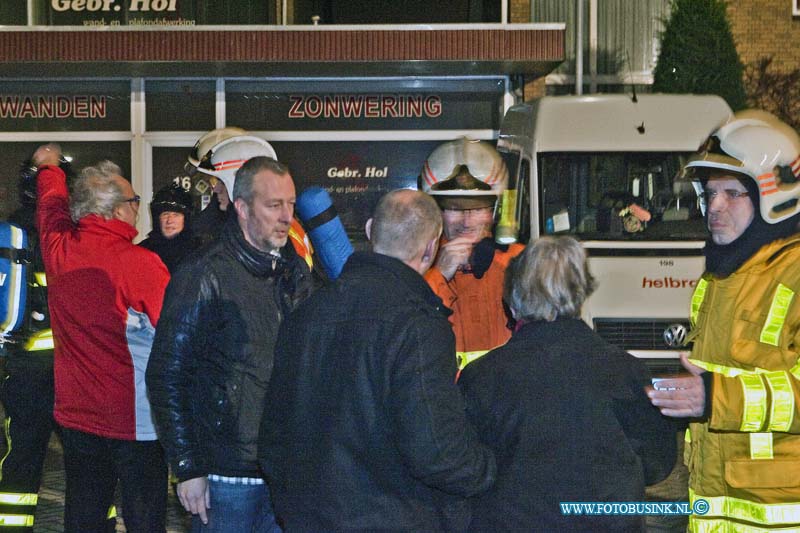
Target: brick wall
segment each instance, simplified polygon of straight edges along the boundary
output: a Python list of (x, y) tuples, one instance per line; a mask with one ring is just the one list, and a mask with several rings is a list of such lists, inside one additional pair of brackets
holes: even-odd
[(728, 16), (741, 60), (745, 65), (765, 56), (774, 56), (773, 68), (782, 71), (789, 71), (800, 68), (800, 17), (792, 17), (792, 0), (729, 0)]

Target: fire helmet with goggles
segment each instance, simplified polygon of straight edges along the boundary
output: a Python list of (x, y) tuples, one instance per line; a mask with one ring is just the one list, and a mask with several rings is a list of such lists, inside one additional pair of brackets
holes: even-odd
[[(792, 217), (800, 212), (800, 137), (795, 130), (771, 114), (760, 110), (747, 110), (735, 114), (729, 121), (710, 136), (697, 153), (692, 156), (683, 169), (682, 178), (692, 180), (698, 195), (702, 190), (702, 182), (714, 171), (721, 171), (753, 180), (758, 188), (758, 201), (753, 203), (759, 206), (761, 218), (772, 225)], [(701, 196), (701, 207), (705, 213), (706, 206)]]
[(492, 207), (508, 185), (508, 170), (501, 156), (492, 145), (486, 142), (462, 138), (439, 145), (428, 157), (423, 166), (420, 177), (420, 189), (435, 198), (443, 208), (452, 208), (468, 209), (482, 207)]
[(275, 151), (267, 141), (259, 137), (252, 135), (240, 128), (230, 127), (213, 130), (198, 140), (189, 157), (185, 169), (190, 175), (200, 172), (213, 176), (221, 180), (227, 188), (229, 197), (232, 195), (236, 172), (248, 160), (254, 157), (263, 156), (277, 159)]

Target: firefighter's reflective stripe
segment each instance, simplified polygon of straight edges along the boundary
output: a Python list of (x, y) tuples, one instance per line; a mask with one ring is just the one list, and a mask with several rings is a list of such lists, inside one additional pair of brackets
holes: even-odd
[[(756, 524), (768, 526), (795, 525), (795, 527), (788, 530), (797, 531), (797, 524), (800, 524), (800, 503), (776, 503), (772, 504), (760, 503), (727, 496), (707, 496), (696, 494), (690, 487), (689, 492), (690, 502), (693, 506), (696, 500), (702, 499), (707, 502), (709, 511), (702, 517), (721, 517), (736, 520), (743, 520)], [(738, 524), (731, 522), (700, 519), (690, 521), (690, 531), (740, 531)], [(723, 523), (727, 528), (719, 529), (698, 529), (694, 527), (703, 523), (710, 524), (714, 522)], [(700, 518), (693, 514), (692, 519)], [(746, 528), (741, 531), (751, 531)], [(756, 529), (752, 531), (762, 531)]]
[(456, 352), (456, 356), (459, 370), (463, 370), (467, 365), (483, 356), (490, 351), (488, 350), (484, 350), (480, 351)]
[(43, 287), (47, 287), (46, 273), (42, 272), (35, 272), (34, 275), (34, 279), (37, 287), (38, 286)]
[(740, 368), (726, 366), (690, 358), (689, 361), (695, 365), (700, 367), (707, 371), (720, 374), (729, 377), (738, 377), (742, 375), (755, 375), (767, 373), (768, 371), (757, 367), (753, 370), (749, 370)]
[[(3, 512), (0, 512), (0, 528), (5, 527), (32, 527), (34, 523), (34, 514), (25, 514), (32, 512), (38, 501), (38, 494), (34, 493), (22, 493), (0, 492), (0, 504), (4, 507)], [(20, 511), (19, 513), (7, 512), (9, 510), (16, 510)], [(22, 507), (28, 507), (25, 509), (16, 509), (17, 506)]]
[(781, 332), (790, 305), (794, 296), (794, 291), (780, 283), (775, 292), (768, 314), (767, 318), (761, 332), (760, 339), (762, 343), (778, 346)]
[(687, 443), (687, 444), (692, 442), (691, 432), (690, 428), (687, 428), (684, 435), (684, 442)]
[(11, 418), (10, 416), (6, 416), (4, 423), (4, 433), (6, 444), (6, 452), (0, 460), (0, 480), (2, 480), (2, 472), (3, 464), (10, 454), (12, 450), (12, 444), (10, 432)]
[(794, 399), (791, 383), (785, 371), (770, 372), (760, 368), (749, 370), (725, 366), (694, 359), (689, 359), (692, 363), (708, 371), (732, 378), (738, 377), (742, 385), (744, 394), (744, 401), (743, 418), (740, 431), (758, 432), (765, 423), (767, 399), (765, 380), (772, 394), (772, 403), (770, 413), (770, 422), (767, 429), (771, 431), (787, 431), (791, 425), (794, 411)]
[(4, 514), (0, 514), (0, 528), (5, 527), (32, 527), (34, 524), (34, 515), (26, 514)]
[(738, 523), (734, 523), (726, 520), (704, 519), (699, 519), (692, 515), (689, 520), (689, 526), (688, 531), (695, 533), (787, 533), (797, 533), (799, 529), (795, 526), (790, 526), (785, 528), (777, 527), (762, 527)]
[(794, 410), (794, 397), (790, 380), (785, 370), (772, 372), (757, 368), (753, 371), (731, 367), (690, 359), (692, 363), (708, 371), (718, 373), (727, 377), (739, 377), (744, 390), (744, 414), (740, 431), (753, 432), (750, 437), (750, 455), (752, 459), (773, 459), (773, 433), (758, 432), (765, 422), (767, 397), (766, 390), (768, 385), (771, 395), (770, 421), (767, 428), (770, 432), (777, 431), (788, 432), (793, 420)]
[(24, 350), (29, 352), (33, 351), (50, 350), (54, 349), (54, 344), (52, 330), (48, 328), (39, 331), (31, 335), (25, 343)]
[(750, 457), (754, 460), (773, 459), (773, 437), (772, 433), (750, 433)]
[(289, 237), (291, 240), (294, 248), (298, 255), (302, 257), (310, 269), (313, 269), (313, 249), (308, 236), (299, 224), (293, 218), (289, 231)]
[(698, 313), (705, 296), (706, 290), (709, 282), (705, 279), (701, 278), (698, 282), (691, 299), (690, 316), (690, 322), (693, 327), (696, 324)]
[(770, 391), (771, 397), (770, 422), (767, 429), (770, 431), (788, 432), (792, 424), (795, 408), (795, 400), (789, 375), (784, 371), (765, 372), (766, 382)]
[(7, 505), (37, 505), (38, 499), (38, 493), (20, 493), (0, 492), (0, 504)]
[(740, 431), (747, 432), (755, 432), (760, 430), (763, 426), (765, 422), (767, 411), (767, 394), (766, 387), (760, 376), (748, 373), (738, 376), (742, 385), (744, 394), (744, 402), (742, 422), (740, 427)]

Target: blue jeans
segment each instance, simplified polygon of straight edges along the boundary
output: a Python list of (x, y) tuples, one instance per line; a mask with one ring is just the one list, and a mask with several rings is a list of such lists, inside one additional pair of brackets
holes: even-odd
[(192, 533), (282, 533), (281, 529), (276, 522), (270, 499), (269, 491), (266, 484), (254, 485), (238, 484), (209, 480), (210, 502), (210, 508), (208, 512), (208, 524), (203, 524), (197, 514), (192, 516)]

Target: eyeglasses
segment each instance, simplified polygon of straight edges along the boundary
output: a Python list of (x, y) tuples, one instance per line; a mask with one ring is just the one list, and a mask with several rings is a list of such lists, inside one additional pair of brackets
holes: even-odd
[(734, 201), (740, 198), (745, 197), (749, 197), (749, 193), (746, 191), (741, 191), (733, 189), (725, 189), (721, 191), (713, 190), (709, 189), (705, 189), (701, 194), (701, 198), (707, 203), (709, 203), (715, 199), (721, 192), (725, 194), (725, 199), (729, 201)]
[(140, 203), (141, 197), (138, 195), (134, 195), (133, 197), (126, 199), (122, 200), (121, 203), (130, 203), (135, 206), (138, 207)]

